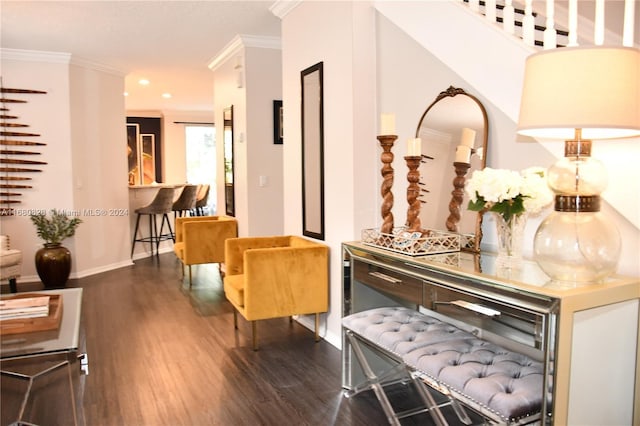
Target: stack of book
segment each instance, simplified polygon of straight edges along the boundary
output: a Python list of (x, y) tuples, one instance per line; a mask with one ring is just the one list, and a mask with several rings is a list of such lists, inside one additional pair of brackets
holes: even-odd
[(50, 296), (36, 296), (32, 297), (5, 299), (0, 300), (0, 321), (32, 318), (47, 317), (49, 314), (49, 308)]

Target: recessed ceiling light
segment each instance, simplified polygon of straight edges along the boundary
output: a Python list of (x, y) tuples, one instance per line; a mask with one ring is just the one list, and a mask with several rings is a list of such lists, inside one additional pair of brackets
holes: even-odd
[(164, 93), (163, 92), (162, 97), (168, 99), (172, 97), (173, 96), (169, 93)]
[(125, 97), (129, 95), (129, 93), (128, 92), (124, 92), (123, 94)]
[(150, 81), (146, 79), (140, 79), (139, 81), (139, 85), (140, 84), (145, 86), (150, 84)]

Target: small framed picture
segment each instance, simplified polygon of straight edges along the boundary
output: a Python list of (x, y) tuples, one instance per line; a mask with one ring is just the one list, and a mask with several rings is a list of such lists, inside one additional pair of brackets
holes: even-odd
[(282, 100), (273, 100), (273, 120), (274, 144), (283, 144), (283, 106)]

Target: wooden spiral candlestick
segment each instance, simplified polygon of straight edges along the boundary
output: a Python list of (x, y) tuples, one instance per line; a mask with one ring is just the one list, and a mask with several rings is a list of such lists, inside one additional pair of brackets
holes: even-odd
[(447, 230), (453, 232), (458, 232), (458, 224), (461, 217), (460, 208), (463, 201), (465, 181), (465, 177), (470, 167), (470, 163), (458, 162), (453, 163), (455, 170), (456, 176), (453, 181), (454, 190), (451, 192), (452, 198), (449, 204), (449, 208), (450, 214), (446, 221)]
[(420, 176), (418, 169), (421, 162), (421, 156), (405, 156), (404, 158), (409, 169), (407, 176), (408, 183), (407, 194), (407, 199), (408, 207), (406, 224), (408, 231), (414, 232), (422, 230), (419, 214), (421, 201), (419, 200), (420, 190), (419, 184)]
[(394, 226), (394, 219), (391, 211), (393, 206), (394, 200), (393, 194), (391, 190), (393, 185), (394, 175), (394, 170), (391, 165), (394, 159), (394, 155), (391, 150), (397, 137), (396, 135), (379, 135), (377, 137), (383, 150), (381, 157), (383, 165), (381, 172), (383, 179), (381, 187), (381, 194), (382, 198), (381, 213), (383, 222), (379, 232), (391, 234)]

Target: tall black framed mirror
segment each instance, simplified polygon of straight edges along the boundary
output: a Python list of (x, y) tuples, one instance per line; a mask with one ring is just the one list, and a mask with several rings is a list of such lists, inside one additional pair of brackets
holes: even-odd
[[(416, 136), (422, 139), (421, 153), (426, 156), (420, 168), (420, 174), (423, 184), (424, 194), (422, 198), (425, 203), (420, 213), (421, 223), (427, 228), (459, 233), (461, 237), (461, 248), (467, 251), (479, 252), (482, 235), (482, 213), (467, 210), (468, 198), (461, 187), (474, 171), (485, 168), (488, 143), (489, 125), (486, 111), (480, 100), (463, 89), (451, 86), (439, 94), (422, 115), (417, 126)], [(469, 163), (461, 178), (457, 174), (456, 166), (458, 162)], [(460, 145), (468, 147), (467, 155), (460, 159)]]
[(224, 149), (224, 165), (225, 187), (225, 213), (229, 216), (235, 216), (235, 202), (234, 179), (234, 148), (233, 125), (233, 106), (231, 105), (223, 110), (223, 127)]
[(321, 240), (325, 239), (324, 206), (324, 165), (323, 140), (324, 136), (323, 125), (323, 63), (321, 62), (301, 71), (301, 103), (302, 157), (302, 197), (303, 235)]

